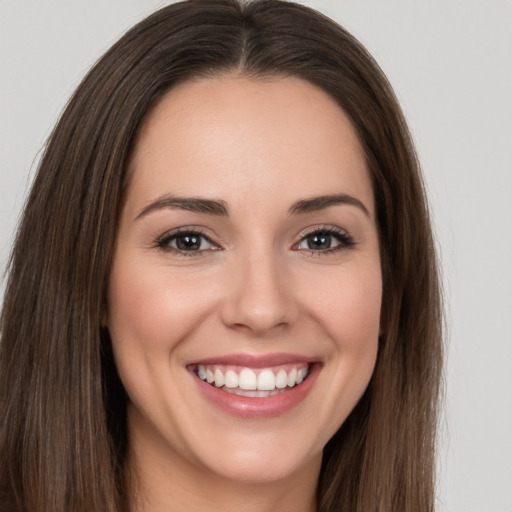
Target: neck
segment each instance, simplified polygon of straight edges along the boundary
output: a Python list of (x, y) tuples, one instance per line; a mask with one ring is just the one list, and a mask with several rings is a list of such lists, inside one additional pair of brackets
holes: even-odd
[(242, 510), (246, 512), (273, 512), (277, 510), (285, 512), (316, 512), (316, 482), (314, 486), (307, 482), (305, 486), (299, 482), (295, 484), (279, 482), (260, 484), (235, 482), (218, 479), (217, 483), (211, 478), (184, 484), (181, 478), (179, 484), (175, 481), (154, 479), (150, 481), (143, 479), (139, 473), (130, 490), (131, 496), (130, 512), (180, 512), (184, 510), (191, 512), (238, 512)]

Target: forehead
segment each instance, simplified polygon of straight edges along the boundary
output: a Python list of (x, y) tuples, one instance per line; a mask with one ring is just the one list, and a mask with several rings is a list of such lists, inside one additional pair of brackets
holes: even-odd
[(132, 161), (132, 176), (129, 194), (136, 194), (141, 201), (148, 201), (162, 193), (209, 196), (229, 200), (257, 199), (259, 192), (267, 198), (278, 192), (283, 203), (295, 201), (297, 196), (329, 194), (334, 191), (357, 195), (366, 202), (369, 210), (373, 210), (373, 196), (363, 151), (351, 122), (334, 100), (322, 90), (306, 81), (296, 78), (257, 79), (228, 75), (184, 83), (168, 92), (153, 109), (142, 125)]

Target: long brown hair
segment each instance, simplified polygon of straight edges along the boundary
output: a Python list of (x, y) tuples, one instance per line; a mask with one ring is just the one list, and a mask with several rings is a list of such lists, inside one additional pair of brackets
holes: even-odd
[(370, 385), (353, 412), (325, 448), (318, 490), (318, 509), (322, 512), (345, 510), (352, 512), (431, 512), (434, 508), (434, 458), (436, 417), (441, 369), (441, 314), (439, 284), (429, 216), (416, 155), (402, 114), (388, 81), (370, 55), (350, 34), (323, 15), (297, 4), (275, 0), (240, 3), (236, 0), (190, 0), (165, 7), (134, 27), (100, 59), (75, 92), (49, 140), (24, 211), (11, 259), (0, 327), (0, 507), (3, 511), (50, 512), (99, 510), (109, 512), (124, 510), (123, 458), (126, 452), (125, 396), (113, 363), (108, 332), (101, 327), (117, 222), (127, 178), (127, 170), (138, 129), (149, 109), (176, 83), (233, 71), (248, 77), (287, 76), (301, 77), (327, 92), (348, 113), (364, 147), (376, 200), (384, 282), (381, 335), (377, 363)]

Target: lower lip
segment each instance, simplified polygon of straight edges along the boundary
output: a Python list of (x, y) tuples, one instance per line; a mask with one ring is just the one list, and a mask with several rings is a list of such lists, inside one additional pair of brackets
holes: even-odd
[(320, 370), (319, 364), (313, 364), (307, 378), (300, 384), (291, 389), (272, 396), (264, 397), (249, 397), (241, 396), (221, 390), (207, 383), (199, 378), (195, 373), (191, 372), (202, 394), (214, 405), (230, 415), (242, 418), (261, 419), (277, 417), (289, 411), (301, 403), (306, 397), (313, 385)]

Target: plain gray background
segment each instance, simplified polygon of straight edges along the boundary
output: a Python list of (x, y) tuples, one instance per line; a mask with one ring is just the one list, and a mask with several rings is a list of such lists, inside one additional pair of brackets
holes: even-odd
[[(442, 425), (439, 464), (438, 512), (512, 512), (512, 2), (508, 0), (311, 0), (305, 2), (330, 16), (354, 33), (378, 60), (394, 86), (412, 130), (423, 166), (430, 196), (443, 269), (449, 331), (446, 372), (446, 405)], [(151, 0), (0, 0), (0, 266), (5, 268), (18, 216), (42, 147), (63, 106), (87, 69), (129, 26), (167, 2)]]

